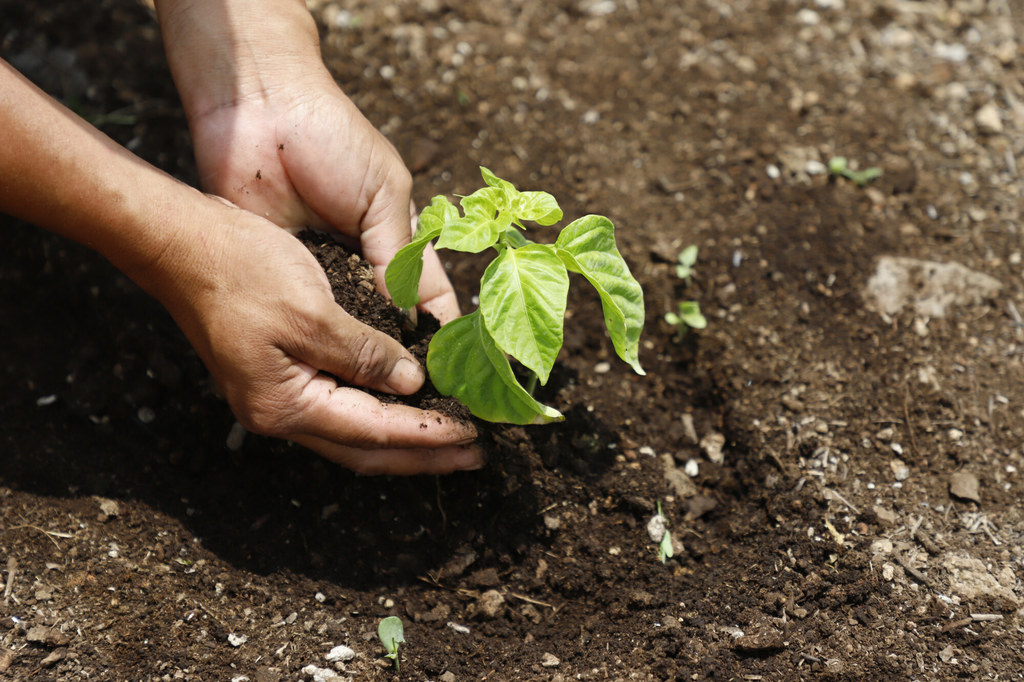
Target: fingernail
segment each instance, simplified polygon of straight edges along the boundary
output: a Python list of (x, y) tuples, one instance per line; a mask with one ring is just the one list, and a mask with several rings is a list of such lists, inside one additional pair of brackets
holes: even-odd
[(425, 378), (424, 372), (420, 365), (407, 358), (401, 358), (395, 365), (385, 382), (387, 388), (397, 394), (407, 395), (416, 392), (423, 385)]
[(458, 463), (455, 470), (464, 471), (472, 471), (482, 469), (485, 463), (483, 452), (480, 448), (474, 447), (465, 447), (458, 458)]

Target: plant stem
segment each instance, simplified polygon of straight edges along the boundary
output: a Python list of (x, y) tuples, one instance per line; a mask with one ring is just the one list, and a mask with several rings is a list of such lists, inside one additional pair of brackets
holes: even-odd
[(530, 396), (533, 396), (537, 384), (538, 378), (537, 374), (531, 371), (529, 375), (525, 389)]

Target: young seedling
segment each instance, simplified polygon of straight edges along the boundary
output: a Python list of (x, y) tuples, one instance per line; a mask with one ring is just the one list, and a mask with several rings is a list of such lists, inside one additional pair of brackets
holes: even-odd
[(639, 374), (644, 374), (638, 359), (639, 340), (644, 321), (643, 293), (616, 246), (613, 223), (604, 216), (586, 215), (563, 227), (553, 243), (533, 243), (523, 235), (525, 221), (551, 227), (564, 215), (553, 195), (539, 191), (520, 191), (485, 168), (480, 168), (486, 186), (459, 200), (461, 211), (444, 196), (437, 196), (422, 210), (413, 240), (396, 254), (386, 272), (386, 284), (396, 306), (409, 309), (417, 304), (423, 252), (428, 243), (436, 240), (435, 248), (476, 253), (492, 248), (497, 254), (482, 276), (478, 310), (446, 324), (434, 336), (428, 348), (427, 369), (437, 390), (464, 403), (475, 416), (488, 421), (530, 425), (562, 420), (560, 412), (539, 402), (518, 382), (509, 360), (510, 355), (531, 373), (527, 383), (546, 383), (563, 342), (563, 328), (570, 272), (581, 274), (599, 292), (604, 320), (617, 354)]
[(681, 342), (690, 328), (699, 330), (707, 327), (707, 319), (702, 315), (698, 301), (683, 301), (678, 303), (678, 313), (670, 312), (665, 315), (665, 321), (669, 324), (676, 328), (675, 342)]
[(404, 627), (400, 618), (396, 616), (390, 616), (381, 620), (378, 626), (378, 636), (387, 652), (385, 657), (394, 661), (396, 671), (400, 671), (399, 652), (399, 645), (405, 643), (404, 634)]
[[(707, 321), (700, 311), (700, 304), (696, 301), (682, 301), (677, 304), (677, 312), (667, 312), (664, 318), (667, 323), (676, 328), (675, 341), (680, 343), (690, 329), (704, 329), (707, 325)], [(687, 283), (693, 275), (698, 253), (698, 245), (690, 245), (679, 253), (675, 270), (677, 277)]]
[(663, 564), (670, 558), (674, 557), (674, 549), (671, 537), (671, 533), (667, 530), (668, 523), (666, 518), (663, 514), (660, 500), (657, 503), (657, 514), (650, 519), (647, 526), (647, 529), (650, 539), (658, 545), (658, 554), (659, 558)]
[(847, 157), (837, 156), (829, 160), (828, 167), (829, 172), (833, 175), (843, 177), (854, 182), (859, 186), (863, 186), (872, 180), (876, 179), (882, 175), (882, 170), (878, 167), (870, 167), (860, 171), (856, 171), (849, 168)]
[(690, 245), (681, 251), (678, 256), (675, 271), (678, 278), (688, 283), (693, 273), (693, 268), (697, 260), (698, 254), (698, 245)]

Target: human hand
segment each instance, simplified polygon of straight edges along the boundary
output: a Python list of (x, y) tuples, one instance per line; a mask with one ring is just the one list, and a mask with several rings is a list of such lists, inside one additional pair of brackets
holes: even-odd
[[(156, 0), (156, 5), (169, 63), (188, 117), (202, 187), (285, 228), (300, 229), (307, 226), (332, 231), (351, 240), (374, 266), (378, 288), (385, 294), (384, 271), (394, 254), (410, 240), (410, 176), (396, 151), (340, 90), (322, 62), (316, 26), (303, 0), (212, 0), (200, 4), (185, 0)], [(456, 296), (435, 253), (427, 249), (421, 282), (420, 307), (434, 314), (443, 323), (459, 315)]]
[(248, 430), (297, 442), (346, 467), (363, 474), (416, 474), (480, 468), (480, 450), (468, 444), (476, 437), (474, 428), (435, 413), (380, 401), (346, 383), (397, 395), (416, 392), (425, 380), (422, 369), (399, 342), (356, 321), (335, 304), (327, 278), (313, 256), (297, 239), (269, 222), (213, 198), (202, 198), (223, 208), (213, 227), (203, 229), (199, 243), (172, 245), (156, 275), (146, 274), (143, 284), (165, 303), (211, 372), (238, 419)]
[[(308, 226), (345, 236), (374, 267), (378, 288), (385, 293), (384, 272), (393, 255), (410, 240), (410, 175), (394, 148), (367, 120), (324, 72), (284, 80), (263, 97), (254, 97), (190, 115), (197, 164), (204, 188), (283, 227), (298, 229)], [(436, 254), (430, 249), (425, 255), (419, 306), (444, 323), (460, 315), (456, 296)]]

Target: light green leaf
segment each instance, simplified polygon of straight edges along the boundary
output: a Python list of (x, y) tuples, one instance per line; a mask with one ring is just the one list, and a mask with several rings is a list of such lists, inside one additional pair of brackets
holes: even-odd
[(666, 530), (659, 545), (659, 556), (663, 564), (666, 563), (667, 559), (674, 557), (674, 548), (670, 532)]
[(418, 288), (423, 266), (422, 255), (427, 244), (442, 232), (447, 225), (453, 221), (459, 219), (458, 209), (444, 196), (439, 195), (434, 197), (430, 205), (424, 208), (419, 215), (417, 229), (411, 242), (399, 250), (388, 265), (385, 274), (385, 283), (395, 305), (403, 309), (412, 308), (419, 302)]
[(486, 328), (499, 348), (511, 355), (537, 375), (541, 383), (545, 385), (563, 341), (563, 325), (569, 281), (566, 267), (555, 253), (551, 245), (529, 244), (520, 248), (508, 248), (487, 268), (481, 281), (480, 310)]
[(468, 407), (475, 416), (488, 421), (511, 423), (520, 425), (549, 423), (563, 418), (559, 412), (534, 400), (516, 380), (507, 357), (496, 345), (484, 329), (479, 310), (448, 323), (435, 334), (428, 347), (427, 366), (433, 384), (441, 394), (454, 397)]
[(527, 220), (535, 222), (543, 226), (553, 225), (562, 219), (563, 213), (554, 197), (547, 192), (535, 191), (519, 192), (511, 209), (517, 221)]
[(504, 201), (504, 195), (500, 189), (492, 187), (484, 187), (467, 196), (462, 197), (460, 201), (463, 211), (467, 217), (472, 216), (484, 219), (493, 219)]
[(645, 317), (642, 289), (631, 273), (615, 244), (613, 223), (604, 216), (589, 215), (572, 222), (563, 229), (556, 241), (557, 253), (569, 270), (581, 274), (593, 285), (600, 295), (605, 322), (617, 354), (639, 374), (645, 374), (638, 360), (639, 340)]
[(507, 201), (505, 208), (511, 206), (515, 198), (519, 193), (513, 184), (496, 176), (495, 174), (481, 165), (480, 169), (483, 179), (488, 186), (499, 190)]
[(423, 252), (430, 239), (415, 240), (399, 250), (387, 266), (385, 273), (385, 283), (394, 304), (399, 308), (408, 309), (417, 305), (419, 301), (418, 287), (423, 267)]
[(695, 329), (705, 329), (707, 326), (707, 321), (701, 312), (699, 302), (695, 301), (685, 301), (678, 304), (679, 314), (679, 319), (689, 327)]
[(477, 253), (495, 244), (499, 236), (510, 226), (510, 216), (506, 213), (496, 217), (485, 218), (475, 215), (467, 215), (447, 225), (437, 241), (437, 248), (444, 248), (459, 251)]
[(431, 204), (425, 207), (420, 213), (418, 217), (417, 229), (413, 237), (413, 241), (432, 238), (440, 234), (445, 226), (459, 218), (458, 208), (442, 195), (438, 195), (432, 198)]
[(378, 635), (385, 649), (391, 654), (396, 654), (398, 650), (398, 645), (407, 642), (404, 638), (404, 626), (400, 618), (396, 616), (390, 616), (381, 620), (378, 626)]

